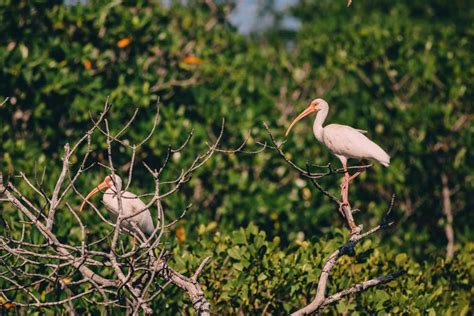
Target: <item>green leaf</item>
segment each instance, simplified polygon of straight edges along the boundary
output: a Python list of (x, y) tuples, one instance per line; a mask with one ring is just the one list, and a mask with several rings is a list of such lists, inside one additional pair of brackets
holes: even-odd
[(242, 252), (241, 248), (239, 246), (235, 246), (233, 247), (227, 251), (228, 255), (232, 258), (237, 260), (241, 260), (242, 258), (241, 252)]

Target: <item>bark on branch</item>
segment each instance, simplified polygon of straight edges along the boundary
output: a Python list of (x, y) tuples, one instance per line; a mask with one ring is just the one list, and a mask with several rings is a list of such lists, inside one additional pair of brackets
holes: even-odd
[[(122, 147), (120, 152), (129, 152), (128, 175), (125, 191), (132, 183), (138, 151), (151, 137), (157, 126), (159, 118), (159, 105), (149, 135), (135, 144), (130, 144), (122, 138), (137, 116), (137, 110), (130, 119), (115, 135), (110, 129), (106, 118), (111, 106), (106, 102), (104, 109), (97, 119), (92, 118), (92, 126), (74, 145), (65, 144), (61, 170), (54, 184), (51, 197), (47, 196), (43, 187), (23, 173), (17, 178), (24, 182), (30, 191), (21, 192), (18, 185), (0, 176), (0, 202), (17, 211), (21, 229), (6, 226), (0, 237), (0, 248), (3, 267), (0, 271), (0, 280), (9, 286), (0, 290), (3, 301), (13, 306), (28, 307), (46, 307), (62, 305), (70, 313), (74, 313), (74, 301), (79, 300), (93, 300), (101, 304), (121, 308), (132, 307), (133, 314), (152, 314), (151, 302), (159, 296), (167, 285), (174, 284), (186, 292), (197, 314), (210, 316), (210, 305), (197, 279), (210, 259), (205, 258), (191, 277), (187, 277), (173, 269), (168, 262), (169, 256), (162, 241), (165, 229), (173, 225), (185, 215), (188, 208), (177, 218), (166, 224), (162, 201), (185, 185), (196, 171), (206, 163), (217, 150), (224, 131), (224, 121), (216, 141), (204, 153), (199, 155), (173, 179), (162, 179), (162, 172), (170, 163), (171, 156), (184, 150), (193, 135), (192, 130), (183, 144), (174, 149), (169, 147), (161, 166), (154, 168), (143, 162), (155, 191), (142, 195), (149, 200), (145, 208), (131, 215), (120, 214), (115, 222), (109, 220), (107, 215), (101, 215), (101, 205), (87, 204), (100, 216), (88, 220), (89, 228), (83, 223), (84, 217), (71, 206), (83, 201), (84, 196), (76, 186), (77, 180), (86, 177), (91, 172), (87, 164), (93, 147), (91, 143), (92, 135), (105, 136), (108, 158), (106, 163), (97, 162), (105, 169), (106, 174), (114, 175), (117, 171), (112, 154), (112, 147)], [(156, 208), (155, 228), (151, 236), (145, 236), (140, 229), (133, 231), (121, 225), (127, 221), (135, 227), (134, 216)], [(81, 238), (79, 243), (66, 236), (58, 236), (58, 229), (52, 230), (63, 220), (64, 212), (77, 222)], [(39, 297), (34, 287), (40, 286), (53, 288), (59, 285), (69, 293), (66, 299), (49, 300)], [(89, 230), (93, 230), (94, 220), (103, 221), (110, 231), (103, 239), (89, 235)], [(125, 243), (124, 232), (139, 240), (140, 247), (132, 249)], [(35, 229), (41, 234), (41, 240), (33, 239), (31, 233)], [(81, 163), (74, 172), (71, 162), (73, 158)], [(123, 193), (117, 192), (120, 210)], [(47, 212), (43, 212), (44, 206), (37, 201), (45, 201)], [(90, 284), (81, 293), (82, 284)], [(80, 158), (79, 149), (86, 153)]]
[(293, 316), (307, 315), (315, 312), (328, 305), (338, 301), (348, 295), (351, 294), (364, 291), (371, 287), (386, 283), (393, 280), (402, 275), (405, 274), (405, 271), (398, 271), (385, 276), (377, 277), (368, 281), (357, 284), (328, 297), (326, 295), (326, 290), (329, 277), (332, 270), (336, 265), (338, 260), (345, 254), (351, 254), (355, 253), (354, 247), (363, 239), (384, 228), (392, 225), (393, 221), (388, 223), (383, 223), (364, 233), (353, 234), (348, 242), (340, 247), (331, 254), (325, 262), (319, 278), (316, 295), (312, 302), (303, 308), (292, 313)]
[(446, 256), (446, 261), (452, 261), (454, 254), (454, 238), (453, 219), (453, 215), (451, 203), (451, 194), (447, 175), (444, 172), (441, 176), (442, 190), (442, 201), (443, 199), (442, 206), (443, 212), (446, 218), (445, 228), (445, 234), (447, 239)]

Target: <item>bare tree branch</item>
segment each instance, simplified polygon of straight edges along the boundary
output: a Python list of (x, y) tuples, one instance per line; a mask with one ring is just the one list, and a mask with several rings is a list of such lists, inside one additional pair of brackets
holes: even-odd
[(391, 226), (393, 223), (386, 220), (393, 207), (393, 198), (386, 215), (382, 220), (381, 224), (364, 233), (359, 232), (351, 234), (349, 241), (336, 250), (326, 259), (319, 278), (316, 295), (312, 302), (303, 308), (292, 313), (293, 316), (305, 315), (313, 313), (319, 310), (323, 307), (333, 303), (352, 293), (363, 291), (371, 287), (388, 282), (406, 273), (403, 271), (392, 273), (386, 276), (376, 278), (353, 286), (333, 295), (326, 297), (326, 291), (327, 285), (331, 271), (336, 266), (337, 262), (343, 255), (355, 253), (355, 246), (363, 239), (384, 228)]
[(445, 233), (447, 240), (446, 260), (451, 261), (454, 256), (454, 239), (453, 218), (453, 214), (451, 204), (451, 197), (450, 199), (451, 194), (448, 181), (448, 176), (443, 172), (441, 176), (442, 190), (442, 197), (443, 201), (442, 205), (444, 214), (446, 218), (445, 229)]
[(391, 273), (387, 275), (375, 278), (355, 285), (337, 293), (330, 296), (325, 299), (321, 306), (322, 307), (332, 304), (340, 300), (346, 296), (367, 290), (368, 289), (375, 286), (387, 283), (407, 273), (403, 270)]
[[(153, 169), (143, 162), (145, 169), (149, 171), (154, 185), (154, 192), (141, 195), (151, 197), (143, 209), (135, 210), (133, 214), (123, 213), (123, 203), (128, 198), (125, 192), (131, 186), (139, 150), (155, 133), (159, 119), (159, 104), (150, 130), (145, 138), (134, 144), (122, 138), (138, 116), (138, 109), (116, 134), (111, 131), (107, 117), (111, 107), (107, 100), (103, 110), (96, 120), (91, 114), (92, 127), (72, 146), (65, 144), (62, 166), (50, 199), (45, 192), (42, 179), (31, 181), (26, 174), (20, 173), (19, 179), (25, 182), (29, 192), (24, 194), (9, 180), (5, 181), (0, 172), (0, 202), (9, 204), (18, 210), (21, 229), (6, 227), (4, 235), (0, 235), (1, 265), (0, 278), (9, 285), (0, 291), (12, 306), (25, 307), (48, 307), (62, 305), (69, 314), (74, 314), (74, 304), (76, 300), (94, 301), (101, 304), (124, 308), (131, 306), (132, 314), (152, 314), (151, 303), (171, 283), (185, 290), (198, 315), (210, 315), (210, 306), (198, 282), (198, 278), (210, 258), (205, 258), (191, 277), (187, 277), (174, 270), (168, 263), (169, 256), (162, 240), (166, 229), (182, 219), (191, 205), (185, 208), (180, 216), (166, 223), (162, 201), (176, 192), (189, 181), (193, 174), (209, 160), (218, 149), (224, 130), (224, 121), (216, 141), (204, 153), (199, 155), (173, 179), (161, 179), (163, 172), (170, 162), (171, 156), (185, 149), (192, 137), (193, 131), (189, 133), (185, 141), (175, 149), (168, 145), (164, 162), (159, 169)], [(85, 199), (76, 186), (76, 182), (92, 170), (86, 165), (92, 149), (92, 135), (105, 137), (107, 152), (107, 163), (95, 163), (113, 176), (119, 170), (115, 165), (112, 147), (119, 146), (129, 151), (130, 157), (127, 181), (124, 190), (115, 192), (119, 206), (116, 220), (111, 221), (101, 214), (101, 208), (87, 200), (87, 205), (94, 210), (98, 220), (110, 228), (103, 236), (90, 238), (88, 229), (81, 215), (75, 209), (73, 201)], [(58, 235), (52, 228), (60, 219), (59, 213), (65, 211), (79, 228), (79, 240)], [(156, 224), (152, 234), (147, 237), (134, 219), (156, 206)], [(66, 298), (44, 301), (34, 289), (39, 285), (53, 287), (60, 286), (64, 291)], [(140, 246), (130, 251), (124, 243), (123, 232), (140, 241)], [(42, 238), (39, 242), (31, 238), (30, 230), (37, 230)], [(72, 292), (81, 284), (91, 284), (81, 292)], [(71, 166), (73, 158), (81, 163), (73, 173)], [(22, 300), (16, 300), (16, 293), (24, 293)], [(80, 147), (85, 154), (77, 158)], [(45, 205), (37, 206), (38, 199)]]
[(0, 103), (0, 107), (2, 107), (5, 103), (6, 105), (6, 103), (9, 99), (9, 97), (7, 97)]

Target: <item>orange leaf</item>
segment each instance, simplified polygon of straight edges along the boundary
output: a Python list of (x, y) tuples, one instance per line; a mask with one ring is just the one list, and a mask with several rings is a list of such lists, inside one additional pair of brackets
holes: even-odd
[(90, 60), (86, 60), (82, 63), (84, 64), (84, 68), (87, 70), (90, 70), (92, 68), (92, 64)]
[(180, 243), (182, 243), (186, 240), (186, 236), (184, 228), (181, 226), (177, 228), (175, 233), (177, 238)]
[(117, 43), (117, 46), (120, 48), (124, 48), (128, 46), (129, 44), (130, 46), (131, 40), (132, 42), (131, 38), (122, 38), (124, 39), (120, 39)]
[(62, 278), (60, 281), (61, 289), (63, 289), (70, 284), (71, 284), (72, 280), (71, 279), (66, 277), (67, 278)]
[(69, 278), (63, 278), (61, 281), (65, 284), (67, 285), (71, 283), (73, 281)]
[(195, 56), (187, 56), (183, 59), (184, 63), (192, 65), (200, 64), (204, 61), (200, 58)]
[(3, 307), (7, 309), (10, 309), (15, 307), (15, 304), (11, 303), (7, 303), (3, 304)]

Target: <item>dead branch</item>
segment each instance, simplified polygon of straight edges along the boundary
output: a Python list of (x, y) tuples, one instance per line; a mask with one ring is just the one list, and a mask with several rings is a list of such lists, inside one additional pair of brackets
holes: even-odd
[(7, 97), (1, 102), (0, 103), (0, 107), (3, 107), (4, 103), (5, 105), (6, 103), (9, 99), (9, 97)]
[(445, 234), (448, 242), (447, 241), (446, 257), (446, 261), (452, 261), (454, 254), (454, 241), (453, 218), (453, 214), (451, 204), (451, 194), (449, 186), (448, 179), (447, 175), (444, 172), (441, 176), (442, 190), (442, 197), (443, 201), (442, 205), (444, 214), (446, 218), (445, 230)]
[(326, 293), (327, 283), (332, 269), (336, 266), (337, 262), (343, 255), (355, 253), (355, 247), (360, 241), (378, 231), (381, 229), (391, 226), (394, 222), (387, 222), (387, 217), (393, 206), (393, 199), (388, 211), (381, 224), (364, 233), (360, 233), (352, 234), (348, 242), (341, 246), (331, 254), (325, 262), (319, 278), (316, 295), (312, 302), (303, 308), (293, 313), (294, 316), (311, 314), (319, 310), (323, 307), (335, 302), (350, 294), (363, 291), (371, 287), (388, 282), (404, 274), (404, 271), (395, 272), (385, 276), (375, 278), (365, 282), (355, 285), (333, 295), (326, 297)]
[[(187, 147), (193, 135), (191, 130), (184, 143), (174, 149), (169, 145), (162, 166), (155, 168), (143, 162), (145, 169), (149, 171), (155, 191), (140, 195), (148, 199), (143, 208), (128, 214), (123, 210), (127, 197), (124, 193), (132, 185), (139, 149), (153, 136), (159, 122), (159, 103), (150, 133), (133, 145), (123, 138), (138, 115), (138, 110), (134, 112), (131, 118), (114, 134), (106, 117), (111, 107), (108, 100), (98, 118), (91, 117), (92, 125), (74, 145), (65, 144), (60, 176), (55, 181), (51, 196), (47, 195), (42, 181), (32, 180), (23, 172), (16, 178), (25, 183), (29, 191), (21, 192), (18, 185), (0, 175), (0, 202), (17, 210), (19, 218), (24, 218), (20, 230), (7, 226), (0, 236), (0, 256), (2, 263), (0, 278), (7, 286), (0, 290), (0, 294), (11, 306), (26, 307), (40, 307), (63, 306), (68, 313), (73, 314), (75, 300), (84, 300), (121, 308), (132, 308), (133, 314), (152, 314), (151, 303), (171, 283), (185, 290), (197, 314), (210, 315), (210, 306), (197, 280), (210, 258), (205, 258), (191, 277), (187, 277), (174, 270), (168, 263), (169, 257), (163, 242), (165, 229), (175, 224), (185, 216), (190, 204), (177, 218), (166, 223), (162, 201), (171, 195), (177, 193), (191, 178), (195, 172), (207, 162), (218, 149), (224, 130), (224, 121), (216, 141), (203, 153), (199, 155), (173, 179), (162, 179), (163, 170), (171, 163), (170, 158)], [(77, 187), (78, 180), (90, 176), (91, 170), (87, 165), (93, 147), (91, 143), (92, 135), (105, 137), (107, 152), (107, 162), (96, 162), (115, 183), (116, 168), (112, 147), (117, 146), (129, 151), (130, 158), (125, 189), (116, 192), (118, 207), (116, 219), (111, 221), (103, 212), (101, 207), (87, 200), (87, 204), (97, 215), (97, 220), (110, 228), (104, 237), (92, 238), (81, 214), (77, 210), (77, 201), (84, 201), (85, 197)], [(78, 243), (67, 236), (58, 236), (54, 224), (62, 221), (64, 214), (69, 214), (80, 229), (80, 239)], [(153, 232), (148, 236), (144, 234), (134, 220), (143, 213), (156, 208), (156, 217)], [(51, 301), (40, 298), (34, 288), (40, 285), (66, 289), (67, 297)], [(129, 250), (125, 242), (131, 237), (139, 241), (139, 247)], [(35, 230), (39, 232), (42, 239), (33, 241), (30, 232)], [(80, 163), (75, 171), (71, 162), (73, 158)], [(91, 284), (83, 291), (78, 291), (80, 284)], [(47, 206), (45, 213), (44, 205), (37, 204), (42, 201)], [(77, 153), (86, 151), (82, 157)], [(126, 304), (120, 303), (124, 297)]]
[[(269, 128), (267, 124), (263, 123), (273, 145), (264, 147), (275, 150), (278, 154), (289, 166), (311, 182), (313, 186), (332, 201), (336, 205), (343, 216), (346, 220), (348, 225), (351, 230), (348, 242), (336, 249), (326, 260), (321, 271), (317, 287), (316, 295), (311, 303), (299, 310), (295, 311), (292, 315), (297, 316), (310, 314), (319, 311), (323, 307), (338, 301), (348, 295), (355, 293), (364, 291), (369, 288), (389, 282), (404, 274), (404, 271), (395, 272), (388, 275), (379, 277), (354, 285), (335, 294), (328, 296), (326, 294), (326, 289), (331, 272), (342, 256), (355, 253), (355, 246), (363, 239), (384, 228), (391, 226), (394, 223), (388, 220), (388, 216), (393, 208), (395, 196), (393, 196), (388, 210), (386, 214), (379, 225), (366, 232), (362, 232), (363, 228), (362, 225), (357, 226), (352, 215), (356, 210), (351, 209), (350, 206), (343, 204), (338, 198), (322, 187), (317, 180), (324, 177), (340, 174), (340, 170), (334, 170), (329, 163), (327, 166), (316, 166), (329, 169), (326, 172), (314, 173), (310, 171), (310, 164), (306, 164), (306, 169), (301, 168), (294, 162), (289, 159), (282, 149), (284, 143), (278, 143)], [(351, 167), (361, 172), (372, 166), (370, 165)]]
[(400, 271), (391, 273), (387, 275), (379, 277), (366, 281), (360, 283), (346, 289), (330, 296), (325, 299), (321, 306), (322, 307), (332, 304), (340, 300), (346, 296), (367, 290), (368, 289), (375, 286), (387, 283), (407, 273), (403, 270)]

